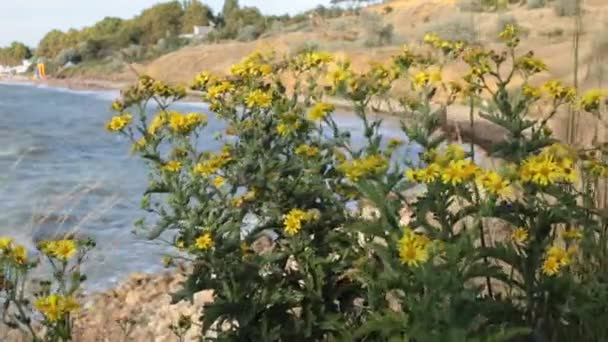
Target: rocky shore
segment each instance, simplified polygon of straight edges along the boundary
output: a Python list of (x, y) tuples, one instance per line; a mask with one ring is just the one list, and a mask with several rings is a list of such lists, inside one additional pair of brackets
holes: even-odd
[[(185, 333), (183, 341), (197, 341), (200, 334), (200, 326), (196, 325), (201, 314), (204, 304), (213, 301), (213, 295), (211, 291), (202, 291), (195, 294), (193, 302), (183, 301), (172, 305), (170, 294), (180, 289), (182, 282), (187, 278), (183, 268), (170, 273), (159, 274), (155, 275), (139, 273), (133, 274), (127, 280), (117, 287), (106, 292), (93, 294), (82, 299), (82, 307), (76, 315), (74, 328), (75, 342), (176, 342), (180, 341), (179, 337), (172, 331), (171, 326), (177, 324), (181, 316), (190, 317), (194, 323)], [(7, 329), (3, 326), (0, 330), (0, 341), (6, 341), (25, 342), (30, 340), (19, 331)]]

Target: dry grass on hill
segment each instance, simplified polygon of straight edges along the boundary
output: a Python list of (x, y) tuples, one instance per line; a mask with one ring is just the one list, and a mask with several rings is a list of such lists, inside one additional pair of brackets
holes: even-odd
[[(310, 45), (333, 53), (339, 58), (348, 58), (355, 69), (364, 70), (372, 61), (384, 62), (399, 51), (404, 43), (419, 41), (427, 31), (440, 31), (456, 37), (476, 36), (485, 45), (491, 48), (501, 48), (496, 38), (501, 23), (515, 22), (528, 33), (521, 46), (522, 51), (533, 50), (537, 56), (546, 61), (551, 71), (538, 77), (533, 81), (538, 83), (551, 79), (558, 78), (570, 83), (573, 79), (573, 53), (574, 17), (559, 17), (551, 7), (530, 10), (525, 6), (512, 5), (508, 11), (497, 13), (482, 13), (460, 12), (456, 0), (394, 0), (390, 3), (369, 7), (365, 12), (384, 13), (384, 6), (392, 6), (393, 12), (382, 15), (384, 23), (394, 25), (394, 43), (381, 47), (368, 47), (364, 45), (365, 27), (361, 19), (353, 15), (308, 24), (306, 29), (302, 29), (298, 32), (292, 32), (295, 28), (286, 28), (284, 33), (276, 33), (252, 42), (229, 42), (218, 44), (188, 47), (164, 56), (144, 65), (134, 66), (138, 71), (169, 82), (188, 84), (196, 73), (205, 70), (220, 74), (227, 72), (230, 66), (252, 52), (260, 50), (274, 50), (279, 53), (287, 53), (301, 47)], [(608, 52), (602, 51), (607, 56), (599, 56), (595, 43), (608, 33), (608, 3), (603, 0), (586, 0), (584, 15), (584, 31), (581, 39), (579, 75), (581, 89), (596, 88), (603, 75), (596, 73), (599, 64), (608, 59)], [(565, 133), (565, 114), (552, 121), (553, 128), (561, 138)], [(446, 78), (456, 78), (466, 70), (460, 65), (449, 65), (445, 71)], [(467, 115), (456, 107), (449, 115), (449, 120), (466, 120)], [(134, 76), (129, 70), (122, 75), (113, 75), (121, 80)], [(591, 135), (582, 128), (581, 137), (587, 137)]]

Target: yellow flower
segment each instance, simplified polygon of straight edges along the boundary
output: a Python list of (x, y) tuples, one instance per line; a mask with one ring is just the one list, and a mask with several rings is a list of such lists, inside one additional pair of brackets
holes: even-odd
[(539, 88), (528, 85), (525, 85), (522, 90), (524, 95), (531, 98), (535, 98), (536, 99), (541, 97), (541, 91)]
[(44, 249), (43, 247), (43, 252), (50, 256), (64, 261), (69, 259), (76, 253), (77, 249), (76, 243), (72, 240), (58, 240), (56, 241), (50, 241), (43, 243)]
[(182, 163), (178, 161), (175, 161), (171, 160), (173, 161), (169, 161), (163, 166), (162, 167), (163, 172), (176, 173), (180, 171), (182, 167)]
[(292, 209), (284, 218), (283, 224), (285, 233), (289, 236), (295, 235), (301, 231), (302, 227), (302, 223), (305, 221), (311, 220), (312, 218), (310, 214), (300, 209)]
[(194, 113), (189, 113), (185, 115), (178, 112), (171, 112), (169, 116), (169, 124), (174, 133), (185, 135), (190, 133), (199, 126), (207, 123), (207, 119), (206, 115), (202, 114)]
[(271, 55), (266, 56), (260, 52), (255, 52), (250, 55), (246, 57), (241, 61), (231, 67), (230, 73), (235, 76), (238, 76), (244, 78), (254, 78), (265, 77), (271, 75), (273, 71), (272, 65), (268, 64), (267, 60)]
[(151, 135), (155, 135), (167, 122), (167, 115), (163, 112), (164, 113), (160, 113), (153, 118), (148, 128), (148, 133)]
[(246, 105), (250, 108), (256, 107), (265, 108), (269, 108), (272, 104), (272, 95), (259, 89), (255, 89), (246, 96), (245, 101)]
[(279, 123), (277, 126), (277, 132), (279, 135), (284, 137), (288, 135), (292, 132), (291, 127), (284, 123)]
[(563, 181), (571, 183), (576, 183), (578, 180), (579, 176), (577, 171), (574, 166), (574, 162), (571, 159), (565, 158), (560, 161), (560, 162), (558, 166), (561, 173), (561, 177)]
[(546, 275), (550, 276), (554, 275), (558, 273), (562, 267), (567, 266), (570, 262), (570, 257), (567, 251), (560, 247), (556, 246), (551, 246), (547, 251), (545, 260), (543, 264), (543, 271)]
[(13, 239), (9, 237), (1, 237), (0, 240), (0, 250), (4, 252), (8, 251), (11, 247), (13, 242)]
[(208, 177), (220, 169), (228, 164), (232, 159), (229, 148), (224, 148), (220, 154), (215, 154), (209, 157), (209, 159), (201, 162), (195, 165), (193, 169), (193, 173), (199, 176)]
[(405, 228), (404, 234), (399, 243), (399, 256), (403, 264), (405, 264), (411, 267), (416, 267), (429, 260), (429, 251), (430, 241), (426, 236), (415, 234), (410, 228)]
[(218, 176), (214, 178), (213, 183), (214, 186), (219, 189), (220, 188), (224, 186), (226, 182), (225, 178), (221, 176)]
[(425, 34), (423, 41), (425, 43), (436, 47), (441, 44), (441, 40), (437, 33), (432, 32), (430, 33)]
[(311, 121), (320, 121), (324, 119), (327, 115), (335, 110), (335, 108), (333, 105), (326, 103), (319, 102), (312, 108), (308, 114), (308, 119)]
[(547, 70), (546, 64), (541, 60), (530, 55), (528, 55), (523, 57), (516, 61), (516, 66), (528, 74), (534, 74), (542, 72)]
[(557, 181), (566, 176), (563, 172), (560, 171), (552, 156), (547, 155), (543, 156), (541, 155), (532, 157), (525, 161), (520, 172), (520, 178), (526, 182), (532, 182), (542, 186), (546, 186), (552, 184)]
[(235, 89), (233, 84), (227, 81), (224, 81), (211, 87), (207, 90), (206, 99), (207, 101), (217, 100), (223, 96), (223, 95), (228, 94), (234, 91), (234, 89)]
[(208, 85), (212, 79), (212, 76), (207, 72), (202, 72), (197, 75), (196, 76), (193, 83), (193, 88), (198, 89), (202, 88)]
[(213, 166), (209, 163), (207, 162), (203, 162), (205, 163), (199, 163), (194, 167), (193, 172), (196, 175), (207, 177), (216, 172), (218, 169), (217, 167)]
[(205, 233), (197, 238), (195, 242), (195, 245), (197, 249), (204, 251), (209, 250), (213, 245), (213, 241), (210, 233)]
[(319, 154), (319, 150), (317, 147), (304, 144), (302, 144), (296, 148), (295, 152), (297, 155), (306, 156), (310, 158), (317, 156)]
[(587, 92), (581, 99), (580, 104), (581, 108), (588, 112), (593, 112), (597, 111), (600, 107), (602, 98), (606, 96), (606, 92), (598, 89), (594, 89)]
[(429, 82), (431, 78), (430, 74), (426, 72), (418, 72), (418, 73), (414, 75), (413, 82), (416, 87), (421, 88), (427, 85)]
[(114, 101), (113, 101), (111, 105), (111, 109), (116, 112), (120, 112), (124, 110), (124, 105), (120, 101), (116, 100)]
[(27, 251), (24, 246), (20, 245), (16, 245), (10, 252), (12, 258), (15, 263), (22, 265), (26, 263), (27, 261)]
[(447, 151), (446, 155), (453, 160), (461, 160), (465, 158), (465, 153), (461, 146), (456, 144), (451, 144), (447, 147)]
[(560, 265), (556, 258), (550, 257), (549, 257), (544, 260), (542, 268), (543, 273), (549, 276), (552, 276), (558, 273), (560, 269)]
[(373, 175), (377, 175), (385, 171), (388, 166), (388, 162), (386, 158), (380, 155), (371, 155), (363, 158), (343, 162), (338, 168), (345, 174), (347, 178), (354, 182), (358, 182), (361, 178)]
[(512, 24), (507, 24), (502, 32), (499, 33), (499, 38), (500, 38), (508, 42), (513, 42), (513, 40), (517, 38), (518, 34), (518, 30), (516, 26)]
[(582, 229), (581, 228), (573, 227), (562, 232), (562, 237), (566, 240), (578, 240), (582, 239), (583, 235)]
[(320, 67), (332, 61), (333, 57), (329, 54), (324, 52), (309, 52), (297, 56), (295, 61), (294, 61), (296, 69), (301, 70), (305, 70)]
[(132, 147), (132, 151), (140, 151), (144, 150), (147, 145), (147, 141), (145, 138), (141, 138), (134, 143)]
[(37, 300), (34, 304), (37, 310), (41, 312), (45, 317), (48, 321), (53, 322), (59, 321), (66, 315), (79, 309), (79, 304), (74, 298), (70, 297), (65, 297), (61, 295), (56, 294), (52, 294), (47, 297)]
[(106, 128), (110, 131), (115, 132), (121, 131), (128, 125), (132, 122), (133, 118), (131, 114), (124, 114), (112, 117), (110, 121), (106, 124)]
[(429, 81), (432, 83), (438, 83), (442, 81), (442, 78), (441, 71), (437, 70), (434, 70), (429, 72)]
[(439, 178), (441, 173), (441, 169), (438, 165), (433, 163), (433, 164), (428, 165), (425, 169), (420, 169), (419, 172), (418, 176), (423, 183), (431, 183), (438, 179)]
[(420, 171), (422, 170), (408, 169), (405, 174), (407, 179), (413, 182), (422, 182), (421, 172)]
[(553, 80), (554, 81), (549, 81), (544, 84), (542, 88), (553, 100), (558, 101), (571, 102), (575, 99), (576, 95), (576, 90), (572, 87), (564, 86), (561, 81)]
[(510, 190), (510, 182), (504, 179), (497, 173), (493, 171), (488, 171), (479, 177), (480, 182), (485, 189), (492, 194), (499, 196), (504, 196), (509, 194)]
[(569, 146), (560, 143), (556, 143), (547, 147), (543, 150), (542, 154), (551, 156), (557, 160), (561, 160), (563, 159), (567, 161), (571, 167), (572, 164), (577, 157), (577, 153), (576, 150)]
[(529, 237), (529, 233), (527, 229), (523, 227), (518, 227), (512, 232), (511, 237), (512, 241), (517, 244), (519, 245), (523, 245), (524, 244), (528, 241)]
[(442, 181), (446, 184), (450, 184), (454, 186), (458, 185), (473, 178), (478, 171), (478, 167), (469, 160), (452, 160), (448, 165), (443, 171), (442, 177)]
[(567, 251), (565, 250), (561, 247), (555, 246), (551, 246), (547, 252), (547, 256), (550, 257), (554, 257), (559, 262), (561, 266), (565, 266), (569, 264), (570, 261), (568, 257)]

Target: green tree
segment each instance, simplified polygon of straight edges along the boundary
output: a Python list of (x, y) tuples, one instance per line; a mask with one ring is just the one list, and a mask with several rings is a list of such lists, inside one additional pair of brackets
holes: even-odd
[(228, 22), (230, 17), (231, 17), (232, 13), (240, 9), (239, 5), (238, 0), (225, 0), (224, 5), (222, 11), (222, 16), (226, 22)]
[(66, 39), (66, 33), (56, 29), (47, 33), (38, 44), (37, 55), (51, 58), (55, 57), (64, 47), (64, 43)]
[(116, 35), (124, 28), (125, 24), (125, 20), (119, 18), (113, 17), (106, 17), (89, 28), (84, 29), (88, 32), (87, 37), (95, 39)]
[(23, 60), (31, 58), (32, 54), (31, 50), (24, 44), (20, 42), (14, 42), (8, 47), (4, 48), (0, 48), (0, 64), (5, 65), (13, 66), (21, 64)]
[(156, 5), (143, 11), (140, 16), (135, 19), (136, 25), (142, 32), (140, 44), (149, 45), (156, 44), (159, 39), (176, 36), (181, 32), (182, 20), (184, 13), (181, 3), (177, 1), (170, 1), (172, 2), (161, 3)]
[(182, 33), (190, 33), (194, 26), (208, 26), (213, 19), (213, 15), (212, 10), (208, 6), (203, 4), (197, 0), (192, 0), (184, 3), (184, 12), (182, 22)]
[(20, 60), (28, 59), (32, 57), (32, 53), (29, 47), (24, 44), (20, 42), (13, 42), (10, 47), (10, 49), (14, 57)]
[(225, 18), (225, 22), (222, 31), (222, 37), (227, 38), (236, 38), (240, 31), (248, 26), (248, 30), (252, 30), (254, 35), (253, 39), (257, 38), (262, 33), (263, 33), (266, 27), (266, 19), (256, 7), (247, 7), (235, 10), (231, 12), (229, 17)]

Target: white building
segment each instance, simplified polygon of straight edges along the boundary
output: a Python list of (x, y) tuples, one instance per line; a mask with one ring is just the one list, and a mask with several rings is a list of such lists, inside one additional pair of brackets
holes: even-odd
[(32, 64), (32, 62), (28, 60), (23, 60), (22, 64), (18, 66), (8, 66), (0, 65), (0, 74), (21, 74), (25, 73)]
[(211, 26), (193, 26), (193, 33), (189, 34), (183, 34), (179, 36), (182, 38), (190, 39), (197, 38), (206, 38), (214, 29), (214, 25), (209, 25)]

